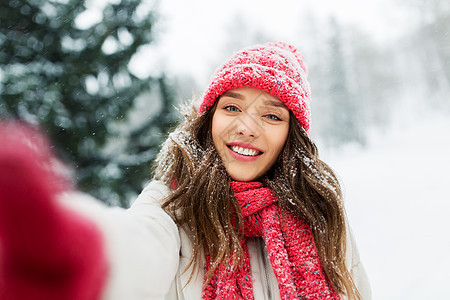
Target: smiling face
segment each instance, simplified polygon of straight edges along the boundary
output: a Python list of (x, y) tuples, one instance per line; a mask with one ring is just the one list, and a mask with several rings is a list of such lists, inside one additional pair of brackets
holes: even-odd
[(264, 91), (248, 87), (244, 87), (226, 91), (219, 99), (212, 120), (212, 136), (215, 147), (225, 166), (227, 172), (234, 181), (251, 181), (257, 179), (268, 171), (276, 161), (285, 143), (289, 130), (289, 111), (280, 100)]

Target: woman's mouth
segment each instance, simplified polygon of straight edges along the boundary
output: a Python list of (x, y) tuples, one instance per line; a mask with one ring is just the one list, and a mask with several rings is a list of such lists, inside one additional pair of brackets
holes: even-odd
[(241, 155), (248, 156), (256, 156), (260, 154), (261, 154), (261, 152), (254, 149), (246, 148), (235, 145), (230, 145), (232, 146), (228, 146), (232, 151), (237, 153)]
[(256, 147), (250, 144), (241, 142), (233, 142), (226, 145), (228, 148), (230, 152), (231, 156), (240, 161), (245, 162), (249, 162), (254, 161), (259, 159), (264, 152)]

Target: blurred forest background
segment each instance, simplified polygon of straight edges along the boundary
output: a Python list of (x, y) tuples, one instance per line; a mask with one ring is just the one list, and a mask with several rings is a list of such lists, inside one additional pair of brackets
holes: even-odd
[[(99, 18), (89, 19), (88, 2), (81, 0), (5, 0), (0, 3), (0, 118), (16, 118), (40, 127), (48, 134), (58, 155), (74, 169), (77, 187), (111, 205), (128, 206), (150, 176), (151, 164), (170, 128), (179, 117), (174, 107), (181, 101), (200, 94), (208, 82), (204, 79), (231, 53), (254, 43), (281, 39), (247, 21), (245, 14), (237, 12), (231, 16), (227, 28), (228, 34), (223, 37), (219, 52), (211, 50), (214, 59), (204, 59), (208, 72), (203, 77), (172, 70), (164, 63), (171, 59), (159, 44), (165, 30), (158, 23), (168, 22), (160, 11), (158, 3), (134, 0), (117, 0), (105, 2)], [(324, 148), (331, 150), (354, 144), (364, 147), (371, 134), (388, 130), (393, 123), (421, 122), (421, 116), (431, 109), (450, 113), (450, 2), (446, 0), (397, 0), (398, 5), (411, 12), (407, 28), (401, 35), (383, 44), (357, 26), (349, 26), (333, 16), (320, 19), (307, 9), (298, 12), (298, 33), (285, 40), (299, 47), (308, 64), (313, 94), (313, 134)], [(140, 72), (136, 57), (153, 63), (154, 71)], [(152, 50), (146, 54), (142, 51), (150, 46)], [(183, 51), (183, 41), (178, 48)]]
[[(140, 46), (153, 43), (154, 27), (158, 13), (144, 8), (139, 0), (125, 0), (107, 4), (102, 13), (102, 20), (85, 29), (76, 19), (86, 10), (85, 1), (73, 0), (64, 1), (38, 0), (6, 0), (0, 4), (0, 67), (0, 113), (2, 117), (13, 117), (39, 126), (47, 133), (60, 157), (75, 169), (78, 188), (110, 204), (128, 206), (130, 201), (142, 188), (143, 182), (150, 177), (150, 165), (168, 128), (177, 118), (173, 108), (175, 86), (170, 85), (164, 75), (156, 77), (138, 78), (129, 71), (128, 64)], [(137, 110), (145, 110), (146, 115), (137, 120)], [(144, 101), (145, 107), (137, 106)]]

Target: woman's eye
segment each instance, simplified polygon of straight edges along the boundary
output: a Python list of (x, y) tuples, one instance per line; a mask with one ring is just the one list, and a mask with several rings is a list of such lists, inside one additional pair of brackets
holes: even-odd
[(225, 109), (231, 112), (237, 112), (240, 110), (236, 107), (231, 105), (227, 105), (229, 106), (224, 107)]
[(265, 117), (270, 119), (273, 120), (281, 121), (281, 119), (277, 116), (273, 114), (268, 114), (270, 115), (266, 115)]

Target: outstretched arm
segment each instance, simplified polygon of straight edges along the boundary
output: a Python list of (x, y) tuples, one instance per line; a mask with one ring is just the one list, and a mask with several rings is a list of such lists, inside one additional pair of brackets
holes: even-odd
[(170, 190), (160, 182), (152, 182), (145, 188), (131, 210), (108, 207), (88, 195), (73, 190), (58, 170), (61, 170), (46, 141), (38, 132), (22, 125), (0, 122), (0, 299), (17, 300), (29, 299), (40, 300), (84, 300), (163, 299), (169, 291), (178, 269), (180, 244), (178, 229), (171, 217), (162, 210), (159, 202)]

